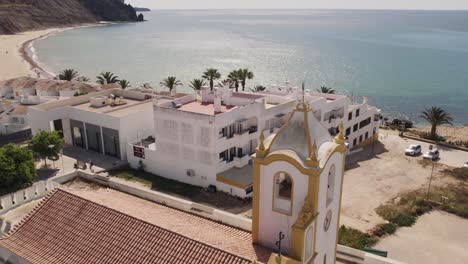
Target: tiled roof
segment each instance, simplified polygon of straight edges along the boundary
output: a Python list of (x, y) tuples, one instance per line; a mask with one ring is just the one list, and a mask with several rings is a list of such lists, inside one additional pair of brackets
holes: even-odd
[(0, 246), (5, 248), (32, 263), (127, 263), (241, 263), (251, 263), (251, 260), (228, 252), (128, 215), (80, 197), (60, 189), (58, 189), (46, 198), (19, 224), (9, 233), (0, 240)]

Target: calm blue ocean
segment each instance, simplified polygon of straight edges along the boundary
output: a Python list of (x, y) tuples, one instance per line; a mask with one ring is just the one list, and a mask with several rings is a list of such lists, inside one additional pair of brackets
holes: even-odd
[(75, 68), (82, 74), (92, 79), (103, 71), (111, 71), (135, 85), (148, 82), (156, 86), (165, 76), (176, 76), (186, 84), (192, 79), (200, 76), (206, 67), (217, 67), (225, 77), (230, 70), (241, 67), (250, 68), (255, 74), (255, 79), (249, 82), (248, 86), (279, 84), (287, 82), (298, 85), (305, 80), (307, 88), (314, 89), (322, 85), (336, 88), (339, 92), (358, 96), (368, 96), (372, 104), (377, 105), (387, 116), (404, 116), (416, 122), (421, 109), (435, 105), (442, 107), (453, 116), (457, 124), (468, 124), (468, 12), (446, 11), (384, 11), (316, 10), (205, 10), (196, 11), (181, 10), (177, 11), (155, 11), (144, 13), (148, 22), (85, 28), (67, 31), (36, 42), (35, 47), (40, 61), (45, 64), (48, 70), (55, 71), (66, 68)]

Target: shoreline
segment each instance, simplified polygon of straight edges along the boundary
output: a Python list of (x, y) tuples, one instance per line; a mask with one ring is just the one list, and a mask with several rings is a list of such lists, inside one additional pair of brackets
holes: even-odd
[(55, 77), (55, 73), (46, 71), (44, 65), (35, 57), (34, 46), (34, 42), (37, 40), (46, 38), (62, 32), (68, 30), (87, 27), (102, 26), (113, 24), (109, 22), (100, 22), (98, 23), (84, 24), (73, 26), (49, 28), (47, 29), (22, 32), (12, 35), (0, 35), (0, 81), (20, 77), (48, 78), (51, 79)]

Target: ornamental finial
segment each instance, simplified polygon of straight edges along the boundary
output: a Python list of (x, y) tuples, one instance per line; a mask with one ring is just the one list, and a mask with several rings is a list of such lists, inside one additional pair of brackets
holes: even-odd
[(260, 136), (259, 140), (259, 144), (256, 150), (256, 156), (261, 158), (265, 156), (266, 152), (266, 149), (264, 144), (265, 138), (263, 131), (262, 130)]
[(319, 165), (319, 161), (316, 154), (317, 146), (315, 140), (313, 144), (311, 147), (310, 151), (309, 156), (306, 160), (306, 164), (311, 167), (317, 167)]
[(335, 143), (339, 144), (340, 145), (344, 144), (345, 143), (345, 139), (343, 131), (344, 131), (343, 124), (341, 121), (339, 124), (339, 132), (337, 136), (335, 138)]

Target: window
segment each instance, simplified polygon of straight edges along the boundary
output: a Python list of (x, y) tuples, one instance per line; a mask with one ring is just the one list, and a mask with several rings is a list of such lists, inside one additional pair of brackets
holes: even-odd
[(375, 114), (374, 117), (374, 121), (379, 121), (381, 117), (380, 118), (380, 114)]
[(346, 130), (345, 136), (346, 136), (350, 135), (351, 131), (351, 127), (348, 127)]
[(370, 124), (371, 122), (371, 117), (368, 118), (364, 120), (359, 123), (360, 127), (361, 128), (362, 128)]
[(273, 207), (275, 211), (286, 214), (291, 214), (292, 203), (293, 185), (292, 179), (286, 172), (280, 172), (275, 175), (274, 180), (274, 196)]
[(335, 173), (336, 169), (335, 165), (332, 165), (329, 171), (328, 175), (327, 188), (327, 192), (326, 205), (328, 206), (333, 200), (335, 185)]
[(352, 120), (352, 112), (349, 112), (348, 115), (348, 120)]
[(353, 132), (357, 131), (358, 129), (358, 124), (356, 123), (353, 127)]
[(356, 116), (357, 118), (360, 114), (360, 109), (357, 109), (356, 112)]
[(359, 137), (359, 143), (361, 143), (363, 139), (363, 136), (361, 134)]
[(357, 140), (356, 137), (353, 141), (353, 147), (357, 144)]
[(227, 152), (227, 150), (224, 151), (220, 153), (219, 154), (219, 159), (223, 161), (226, 161), (228, 157)]
[(369, 139), (368, 138), (368, 132), (366, 132), (365, 135), (365, 140)]
[(145, 159), (145, 152), (143, 147), (133, 146), (133, 155), (138, 158)]

